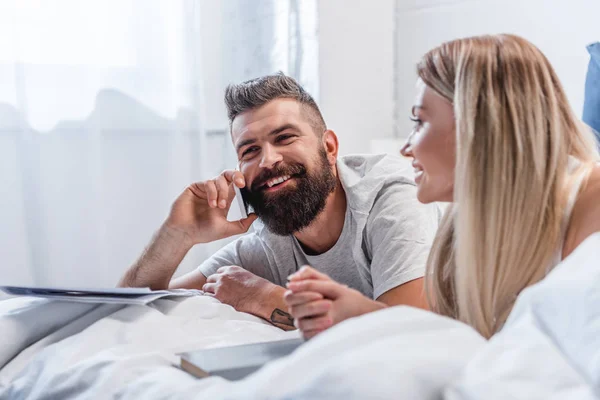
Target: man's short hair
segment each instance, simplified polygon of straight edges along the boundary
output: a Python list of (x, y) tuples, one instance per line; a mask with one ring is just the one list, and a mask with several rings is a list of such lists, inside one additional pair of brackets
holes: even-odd
[(230, 124), (230, 128), (236, 116), (242, 113), (262, 106), (271, 101), (276, 99), (287, 98), (293, 99), (300, 103), (304, 113), (315, 133), (319, 136), (327, 129), (326, 125), (318, 106), (310, 94), (292, 78), (280, 72), (272, 75), (268, 75), (246, 81), (242, 83), (229, 85), (225, 91), (225, 103), (227, 110)]

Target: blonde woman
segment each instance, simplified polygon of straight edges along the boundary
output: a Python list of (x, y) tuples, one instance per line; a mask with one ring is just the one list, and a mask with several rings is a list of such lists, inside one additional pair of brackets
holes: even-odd
[[(564, 91), (550, 63), (536, 47), (520, 37), (509, 35), (475, 37), (448, 42), (428, 52), (418, 64), (418, 96), (412, 111), (415, 129), (400, 153), (413, 160), (419, 200), (424, 203), (450, 202), (430, 254), (426, 279), (427, 298), (432, 311), (466, 322), (488, 338), (501, 329), (519, 293), (525, 288), (539, 281), (586, 238), (600, 229), (600, 173), (599, 158), (591, 131), (579, 122), (570, 108)], [(298, 327), (308, 338), (344, 319), (376, 310), (382, 306), (306, 266), (290, 277), (286, 301)], [(321, 293), (325, 300), (307, 301), (311, 292)]]

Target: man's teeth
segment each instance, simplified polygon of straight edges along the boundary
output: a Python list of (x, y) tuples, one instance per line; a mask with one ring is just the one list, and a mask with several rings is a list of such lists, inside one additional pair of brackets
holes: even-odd
[(284, 182), (291, 178), (289, 177), (291, 176), (288, 175), (272, 179), (267, 182), (267, 185), (269, 188), (273, 186)]

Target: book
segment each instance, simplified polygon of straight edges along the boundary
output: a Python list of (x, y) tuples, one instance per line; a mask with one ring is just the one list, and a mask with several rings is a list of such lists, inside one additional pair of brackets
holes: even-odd
[(302, 338), (285, 340), (216, 348), (206, 349), (184, 353), (180, 354), (180, 368), (198, 378), (202, 378), (210, 376), (219, 376), (229, 380), (237, 380), (241, 379), (262, 367), (267, 362), (280, 358), (290, 354), (305, 342)]
[(35, 287), (13, 286), (0, 286), (0, 291), (12, 296), (30, 296), (65, 301), (89, 303), (103, 303), (144, 305), (163, 297), (180, 296), (190, 296), (204, 293), (200, 291), (180, 289), (172, 290), (163, 290), (153, 291), (148, 288), (76, 288), (54, 287)]

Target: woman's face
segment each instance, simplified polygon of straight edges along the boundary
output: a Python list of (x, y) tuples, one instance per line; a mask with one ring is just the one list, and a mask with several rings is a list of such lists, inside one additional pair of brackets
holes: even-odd
[(456, 159), (455, 119), (452, 104), (428, 87), (419, 79), (417, 83), (417, 95), (415, 104), (412, 109), (412, 119), (415, 123), (413, 130), (406, 143), (401, 150), (402, 155), (413, 159), (412, 165), (415, 171), (415, 181), (418, 187), (417, 196), (419, 201), (423, 203), (438, 202), (453, 202), (454, 174)]

